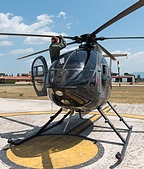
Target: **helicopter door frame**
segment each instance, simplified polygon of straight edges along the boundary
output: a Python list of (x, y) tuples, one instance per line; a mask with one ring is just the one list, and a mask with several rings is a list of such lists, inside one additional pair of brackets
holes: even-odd
[(101, 63), (102, 57), (101, 53), (99, 53), (97, 59), (98, 57), (98, 70), (97, 75), (99, 80), (98, 81), (99, 85), (98, 83), (98, 91), (101, 95), (102, 91), (102, 67)]
[(46, 85), (47, 81), (48, 68), (47, 63), (44, 57), (42, 56), (38, 56), (40, 57), (35, 58), (32, 64), (31, 68), (32, 76), (32, 80), (33, 86), (35, 91), (38, 96), (47, 96), (47, 89)]

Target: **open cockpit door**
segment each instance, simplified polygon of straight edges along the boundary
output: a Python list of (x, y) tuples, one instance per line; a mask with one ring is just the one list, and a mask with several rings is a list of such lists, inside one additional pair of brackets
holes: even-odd
[(48, 68), (45, 58), (42, 56), (37, 57), (34, 61), (33, 61), (31, 69), (32, 75), (32, 81), (35, 91), (38, 96), (47, 96), (47, 91), (46, 84), (47, 78)]

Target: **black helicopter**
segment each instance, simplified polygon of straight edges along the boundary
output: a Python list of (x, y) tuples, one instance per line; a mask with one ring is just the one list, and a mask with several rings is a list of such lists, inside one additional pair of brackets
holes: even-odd
[[(81, 112), (88, 112), (92, 110), (97, 109), (105, 120), (106, 124), (107, 122), (121, 140), (123, 144), (123, 148), (121, 152), (116, 154), (116, 158), (118, 158), (118, 162), (114, 165), (116, 166), (123, 160), (126, 149), (128, 144), (132, 129), (117, 112), (108, 100), (110, 95), (111, 89), (111, 69), (108, 64), (102, 53), (102, 51), (113, 60), (117, 59), (102, 46), (97, 42), (110, 39), (144, 39), (144, 37), (97, 37), (96, 35), (100, 32), (119, 20), (124, 17), (143, 6), (144, 6), (144, 0), (140, 0), (134, 4), (120, 13), (91, 33), (89, 34), (84, 34), (80, 36), (76, 36), (72, 37), (64, 36), (64, 38), (73, 40), (66, 45), (76, 44), (76, 43), (80, 44), (78, 49), (72, 50), (60, 55), (58, 60), (54, 61), (48, 69), (47, 63), (44, 57), (40, 56), (35, 59), (32, 64), (32, 81), (36, 92), (38, 96), (47, 96), (47, 87), (50, 99), (59, 106), (61, 107), (59, 111), (53, 116), (50, 119), (44, 126), (42, 126), (38, 132), (26, 138), (17, 140), (13, 139), (9, 139), (8, 142), (15, 145), (18, 145), (40, 134), (62, 122), (69, 114), (70, 118), (74, 112), (74, 111), (79, 113), (81, 118)], [(111, 122), (102, 110), (102, 106), (107, 103), (125, 125), (128, 133), (126, 138), (124, 138)], [(59, 122), (47, 128), (47, 127), (62, 111), (62, 107), (70, 110)], [(50, 35), (23, 34), (9, 33), (0, 33), (0, 35), (19, 36), (47, 37), (53, 37)], [(17, 59), (22, 59), (33, 55), (48, 51), (50, 49), (46, 49)]]

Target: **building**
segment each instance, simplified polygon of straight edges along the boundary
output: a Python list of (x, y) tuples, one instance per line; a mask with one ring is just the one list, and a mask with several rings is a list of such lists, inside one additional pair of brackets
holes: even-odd
[(31, 81), (31, 75), (25, 74), (20, 75), (22, 76), (0, 76), (0, 84), (31, 84), (32, 82), (31, 83), (32, 79)]
[(131, 75), (127, 75), (129, 76), (112, 76), (112, 82), (122, 82), (131, 83), (131, 84), (135, 82), (135, 77)]
[[(0, 76), (0, 84), (32, 84), (32, 76), (29, 74), (21, 74), (23, 75), (13, 76)], [(124, 82), (133, 84), (135, 81), (135, 77), (131, 75), (125, 76), (120, 76), (120, 78), (117, 74), (117, 76), (112, 76), (112, 82)]]

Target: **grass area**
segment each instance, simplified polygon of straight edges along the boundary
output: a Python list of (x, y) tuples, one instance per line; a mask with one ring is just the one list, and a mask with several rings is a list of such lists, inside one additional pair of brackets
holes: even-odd
[(111, 102), (122, 103), (128, 103), (132, 104), (136, 103), (140, 104), (144, 104), (144, 86), (139, 86), (141, 85), (137, 86), (131, 85), (129, 86), (113, 86), (112, 88), (110, 100)]
[(21, 85), (23, 86), (19, 85), (21, 86), (11, 85), (13, 86), (8, 85), (6, 86), (0, 86), (0, 98), (8, 98), (23, 99), (48, 99), (48, 97), (38, 97), (36, 94), (32, 85)]
[[(135, 103), (144, 104), (144, 86), (139, 86), (132, 85), (128, 86), (113, 86), (112, 88), (110, 100), (111, 102), (120, 103), (131, 103), (131, 104)], [(28, 85), (30, 86), (0, 86), (0, 98), (8, 98), (25, 99), (38, 99), (47, 100), (48, 98), (47, 96), (43, 97), (38, 97), (36, 94), (32, 85)]]

